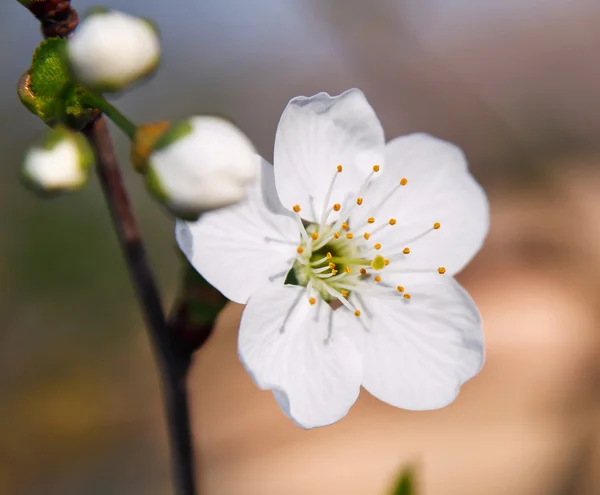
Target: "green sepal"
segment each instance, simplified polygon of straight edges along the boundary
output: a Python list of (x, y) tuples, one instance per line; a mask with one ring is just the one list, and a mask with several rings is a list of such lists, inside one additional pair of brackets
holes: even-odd
[(156, 142), (153, 148), (155, 150), (160, 150), (165, 148), (192, 133), (193, 129), (192, 125), (189, 119), (187, 119), (173, 124), (166, 133), (163, 134)]
[(34, 53), (30, 69), (20, 80), (18, 90), (19, 96), (23, 104), (49, 126), (64, 123), (75, 129), (80, 129), (88, 123), (97, 112), (92, 109), (86, 108), (82, 100), (82, 96), (85, 90), (80, 86), (73, 84), (68, 66), (66, 62), (66, 53), (67, 40), (60, 38), (49, 38), (40, 44)]
[(199, 219), (199, 213), (179, 210), (174, 208), (157, 175), (152, 167), (148, 167), (144, 172), (145, 183), (147, 188), (154, 197), (169, 210), (170, 213), (181, 220), (193, 222)]
[(406, 469), (402, 471), (393, 489), (389, 495), (416, 495), (417, 492), (414, 478), (415, 478), (413, 469)]

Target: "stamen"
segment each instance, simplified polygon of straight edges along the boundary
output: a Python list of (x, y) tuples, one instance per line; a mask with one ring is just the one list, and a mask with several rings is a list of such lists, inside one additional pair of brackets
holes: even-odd
[(442, 275), (446, 273), (446, 269), (445, 267), (441, 267), (439, 268), (438, 269), (438, 273)]
[(329, 251), (326, 255), (326, 259), (331, 259), (332, 257), (331, 251), (330, 253)]
[(320, 224), (322, 226), (324, 225), (331, 211), (328, 206), (330, 201), (332, 192), (338, 176), (342, 171), (343, 169), (341, 165), (338, 165), (334, 174), (330, 182), (325, 198), (323, 205), (323, 210), (321, 215)]
[(339, 232), (335, 232), (333, 235), (333, 236), (335, 239), (339, 239), (340, 235), (340, 233)]
[(407, 246), (406, 248), (404, 248), (402, 252), (406, 255), (410, 254), (410, 250)]
[(406, 300), (410, 300), (411, 299), (411, 295), (407, 293), (403, 296)]
[(382, 248), (380, 247), (382, 247), (380, 243), (378, 243), (373, 246), (374, 248), (374, 249), (378, 250)]
[(297, 253), (300, 254), (302, 254), (304, 252), (304, 248), (301, 246), (300, 245), (297, 249)]
[(312, 305), (316, 304), (316, 300), (317, 302), (316, 298), (312, 297), (309, 299), (309, 303)]
[(336, 265), (335, 263), (331, 262), (330, 262), (328, 266), (331, 270), (335, 269)]
[(359, 317), (361, 314), (360, 310), (356, 309), (354, 313), (356, 317)]
[(320, 237), (319, 236), (318, 232), (314, 232), (311, 234), (311, 238), (314, 240), (316, 240)]
[(349, 293), (349, 291), (345, 289), (343, 289), (342, 288), (341, 293), (343, 297), (347, 297)]
[(397, 286), (397, 291), (401, 293), (403, 293), (405, 290), (403, 286)]
[(351, 268), (347, 266), (346, 268), (345, 266), (345, 272), (348, 274), (352, 273), (351, 272)]
[(373, 224), (375, 222), (375, 218), (373, 217), (369, 217), (371, 218), (368, 218), (367, 222), (370, 224)]
[(341, 209), (341, 205), (338, 203), (337, 203), (333, 205), (333, 210), (337, 212), (338, 211)]
[(441, 226), (439, 222), (435, 222), (437, 223), (434, 223), (433, 228), (436, 230), (438, 230)]
[(363, 203), (363, 198), (358, 197), (356, 201), (357, 205), (361, 206)]
[(371, 234), (367, 232), (365, 232), (363, 236), (364, 236), (365, 240), (369, 240)]
[(380, 166), (378, 165), (374, 165), (373, 168), (373, 172), (379, 172), (380, 170)]
[(353, 237), (354, 237), (352, 233), (346, 233), (346, 238), (349, 239), (353, 239)]
[(407, 178), (402, 178), (399, 183), (401, 186), (405, 186), (408, 182)]
[(341, 228), (344, 230), (349, 230), (349, 224), (345, 222), (343, 224), (342, 222)]
[(301, 207), (299, 205), (295, 205), (293, 206), (293, 210), (295, 213), (299, 213), (301, 211)]
[(390, 264), (390, 260), (389, 259), (385, 259), (384, 262), (385, 266), (388, 266)]
[(389, 224), (393, 226), (393, 224), (394, 226), (397, 222), (395, 218), (390, 218), (389, 223)]
[(374, 279), (375, 282), (377, 283), (381, 282), (381, 278), (380, 276), (376, 276)]
[(367, 275), (367, 270), (363, 268), (360, 269), (360, 274), (364, 276)]

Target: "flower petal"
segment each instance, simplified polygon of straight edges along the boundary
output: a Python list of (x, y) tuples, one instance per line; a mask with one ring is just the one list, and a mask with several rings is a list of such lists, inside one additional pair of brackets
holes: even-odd
[(481, 369), (484, 359), (484, 339), (481, 326), (481, 319), (476, 306), (466, 291), (452, 278), (445, 278), (443, 283), (428, 285), (407, 284), (406, 289), (411, 295), (410, 301), (400, 297), (392, 299), (379, 299), (375, 297), (362, 297), (364, 304), (362, 308), (368, 330), (352, 328), (349, 334), (363, 355), (363, 385), (372, 395), (394, 406), (411, 410), (428, 410), (444, 407), (454, 400), (462, 384), (474, 376)]
[[(384, 156), (384, 133), (376, 114), (360, 90), (352, 89), (332, 98), (328, 93), (320, 93), (311, 97), (298, 97), (291, 100), (284, 111), (277, 129), (274, 153), (275, 179), (278, 193), (283, 205), (290, 210), (296, 204), (302, 207), (301, 214), (304, 219), (313, 222), (319, 222), (324, 206), (330, 207), (335, 203), (343, 203), (349, 194), (356, 194), (374, 165), (382, 163)], [(329, 187), (338, 165), (342, 165), (343, 171), (338, 177), (328, 205), (324, 205)], [(335, 219), (336, 212), (329, 219)]]
[(248, 184), (246, 199), (232, 206), (205, 213), (195, 222), (176, 221), (176, 238), (180, 248), (197, 271), (210, 283), (231, 300), (240, 303), (246, 303), (252, 293), (266, 284), (274, 284), (283, 285), (285, 277), (292, 265), (300, 239), (298, 224), (292, 215), (282, 207), (277, 196), (274, 183), (273, 167), (262, 159), (260, 176)]
[(283, 412), (302, 428), (310, 428), (332, 424), (344, 417), (359, 395), (362, 372), (362, 358), (354, 346), (346, 337), (333, 310), (322, 301), (312, 306), (308, 302), (305, 289), (295, 286), (269, 287), (254, 294), (250, 299), (241, 319), (238, 349), (241, 361), (261, 389), (271, 389)]
[[(377, 222), (368, 228), (374, 229), (394, 218), (397, 224), (385, 228), (372, 238), (373, 242), (382, 244), (381, 254), (389, 258), (394, 253), (398, 253), (402, 268), (435, 268), (443, 266), (450, 275), (458, 272), (471, 260), (481, 247), (489, 229), (489, 206), (485, 193), (469, 172), (463, 152), (454, 145), (425, 134), (413, 134), (390, 141), (386, 147), (386, 167), (381, 177), (373, 183), (365, 202), (365, 209), (361, 219), (357, 213), (351, 222), (360, 223), (366, 216), (373, 216)], [(410, 248), (410, 256), (404, 256), (400, 254), (405, 247)], [(408, 181), (404, 187), (399, 184), (404, 177)], [(436, 222), (440, 224), (439, 230), (432, 230)], [(375, 206), (385, 200), (378, 210)]]

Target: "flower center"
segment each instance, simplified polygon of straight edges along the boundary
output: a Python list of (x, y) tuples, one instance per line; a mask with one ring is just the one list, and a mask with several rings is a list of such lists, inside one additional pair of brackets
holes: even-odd
[[(358, 306), (361, 302), (360, 293), (366, 293), (380, 297), (400, 297), (407, 301), (411, 299), (410, 293), (405, 290), (404, 286), (391, 286), (382, 281), (381, 271), (387, 268), (393, 260), (410, 255), (410, 247), (404, 247), (398, 252), (389, 253), (384, 250), (386, 257), (381, 254), (382, 244), (376, 240), (381, 231), (396, 227), (397, 221), (393, 218), (377, 223), (374, 216), (379, 208), (409, 182), (406, 178), (401, 179), (397, 185), (375, 205), (368, 209), (363, 221), (351, 226), (348, 222), (354, 208), (364, 208), (364, 193), (368, 190), (371, 179), (381, 170), (378, 165), (373, 166), (372, 172), (368, 176), (358, 190), (357, 197), (348, 200), (342, 205), (337, 203), (330, 206), (331, 195), (338, 177), (343, 171), (342, 165), (338, 165), (329, 185), (319, 223), (304, 224), (300, 215), (301, 208), (299, 204), (293, 207), (300, 229), (300, 243), (297, 248), (297, 254), (292, 267), (285, 278), (285, 284), (297, 285), (306, 288), (306, 295), (310, 304), (313, 305), (322, 300), (329, 304), (338, 301), (357, 316), (362, 315)], [(440, 224), (436, 222), (432, 227), (406, 242), (413, 242), (440, 228)], [(327, 221), (332, 212), (339, 212), (339, 220), (332, 222)], [(409, 269), (402, 272), (433, 272), (431, 269)], [(445, 274), (445, 268), (438, 267), (436, 273)]]

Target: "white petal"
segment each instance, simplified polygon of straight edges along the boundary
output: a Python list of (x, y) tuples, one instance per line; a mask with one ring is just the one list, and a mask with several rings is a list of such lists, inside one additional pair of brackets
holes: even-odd
[[(353, 345), (346, 337), (334, 311), (325, 302), (310, 306), (304, 289), (296, 286), (282, 286), (258, 292), (250, 298), (241, 320), (239, 339), (239, 353), (242, 363), (260, 388), (272, 390), (283, 412), (301, 427), (310, 428), (332, 424), (345, 416), (359, 395), (362, 372), (362, 358)], [(328, 338), (330, 321), (332, 338)]]
[(468, 294), (453, 278), (446, 278), (444, 283), (429, 285), (407, 285), (406, 290), (413, 296), (409, 301), (401, 297), (390, 299), (378, 299), (374, 297), (364, 297), (363, 313), (368, 330), (351, 328), (350, 334), (363, 356), (363, 385), (372, 395), (394, 406), (411, 410), (426, 410), (444, 407), (454, 400), (462, 384), (473, 376), (481, 369), (484, 359), (484, 341), (479, 312)]
[[(327, 206), (344, 202), (348, 194), (355, 195), (373, 166), (382, 162), (384, 150), (384, 136), (382, 127), (375, 113), (360, 90), (351, 89), (334, 98), (324, 92), (308, 98), (298, 97), (290, 101), (283, 113), (277, 129), (274, 153), (275, 176), (278, 193), (283, 205), (290, 210), (296, 203), (302, 207), (301, 216), (311, 222), (319, 221), (329, 186), (338, 165), (342, 165), (343, 171), (339, 176)], [(335, 218), (333, 213), (330, 219)]]
[[(448, 274), (457, 273), (471, 260), (481, 247), (489, 229), (489, 207), (485, 193), (469, 172), (464, 154), (459, 148), (449, 143), (424, 134), (414, 134), (392, 140), (386, 147), (386, 167), (381, 177), (374, 182), (364, 204), (362, 217), (373, 216), (377, 222), (368, 228), (373, 229), (393, 218), (397, 220), (396, 225), (387, 227), (371, 239), (382, 244), (381, 254), (387, 257), (400, 252), (406, 247), (410, 248), (410, 255), (399, 259), (395, 265), (405, 268), (436, 268), (444, 265)], [(382, 201), (394, 187), (396, 192), (376, 211), (369, 211), (369, 207), (373, 207)], [(416, 240), (408, 242), (431, 229), (437, 221), (442, 227)], [(403, 177), (409, 181), (405, 186), (397, 186)], [(353, 223), (362, 220), (356, 214)]]
[(148, 21), (115, 11), (96, 13), (83, 19), (67, 45), (68, 54), (72, 69), (79, 80), (86, 85), (106, 87), (117, 89), (134, 81), (155, 69), (160, 57), (160, 43), (155, 29)]
[(228, 298), (239, 303), (246, 303), (252, 293), (266, 284), (282, 285), (293, 262), (300, 239), (298, 226), (293, 216), (282, 207), (277, 197), (274, 184), (273, 167), (263, 159), (260, 176), (247, 185), (247, 198), (232, 206), (203, 214), (196, 222), (177, 221), (176, 236), (179, 246), (190, 262), (202, 276)]

